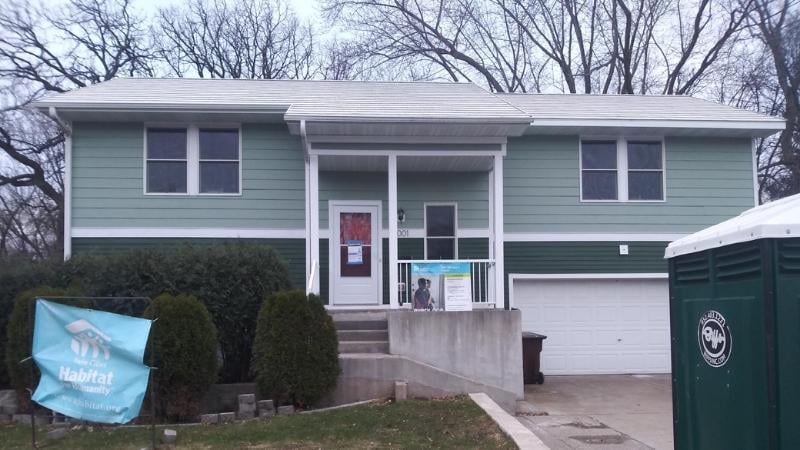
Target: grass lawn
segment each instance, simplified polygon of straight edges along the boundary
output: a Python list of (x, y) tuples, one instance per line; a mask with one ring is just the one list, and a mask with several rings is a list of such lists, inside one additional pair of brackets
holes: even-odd
[[(177, 448), (198, 449), (236, 448), (258, 449), (287, 448), (297, 449), (340, 448), (370, 449), (379, 448), (512, 449), (516, 447), (487, 415), (467, 397), (443, 400), (411, 400), (399, 403), (370, 404), (311, 414), (303, 414), (224, 425), (192, 426), (177, 426), (178, 440)], [(73, 430), (63, 439), (46, 443), (46, 447), (61, 449), (101, 448), (106, 449), (141, 449), (150, 445), (150, 428), (101, 428), (96, 426), (93, 431)], [(30, 427), (15, 426), (0, 426), (1, 448), (30, 448)]]

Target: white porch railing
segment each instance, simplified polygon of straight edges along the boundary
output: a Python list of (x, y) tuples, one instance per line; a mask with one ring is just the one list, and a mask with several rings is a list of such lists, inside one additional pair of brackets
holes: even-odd
[[(473, 302), (474, 307), (495, 307), (495, 297), (494, 275), (495, 261), (488, 259), (462, 259), (458, 260), (398, 260), (398, 299), (401, 307), (413, 307), (413, 297), (416, 286), (416, 281), (413, 277), (411, 265), (415, 263), (458, 262), (470, 264), (471, 285)], [(439, 295), (434, 294), (434, 299)]]

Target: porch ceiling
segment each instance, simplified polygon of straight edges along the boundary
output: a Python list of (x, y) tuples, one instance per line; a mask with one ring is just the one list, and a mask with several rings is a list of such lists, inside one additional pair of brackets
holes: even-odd
[[(404, 172), (478, 172), (491, 170), (493, 162), (493, 156), (467, 156), (456, 155), (452, 156), (397, 156), (397, 171)], [(384, 172), (388, 170), (387, 156), (349, 155), (319, 155), (319, 170), (334, 171), (355, 171)]]

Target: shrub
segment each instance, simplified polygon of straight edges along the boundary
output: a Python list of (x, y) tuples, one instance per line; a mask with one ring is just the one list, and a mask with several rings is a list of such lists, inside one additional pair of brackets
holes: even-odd
[(300, 407), (312, 404), (335, 387), (340, 370), (338, 358), (338, 341), (334, 324), (318, 297), (313, 295), (307, 296), (300, 290), (278, 292), (265, 301), (258, 315), (258, 325), (254, 345), (253, 363), (256, 374), (256, 382), (260, 394), (279, 402), (287, 400)]
[[(54, 260), (38, 261), (34, 262), (26, 259), (5, 259), (0, 261), (0, 338), (6, 338), (6, 325), (13, 308), (17, 295), (26, 290), (43, 285), (52, 285), (57, 282), (57, 269), (60, 262)], [(5, 342), (0, 347), (0, 389), (10, 387), (5, 361)]]
[(166, 250), (138, 250), (109, 255), (90, 255), (76, 256), (65, 265), (63, 278), (80, 280), (90, 296), (146, 296), (152, 298), (164, 292), (173, 294), (184, 293), (200, 298), (210, 313), (216, 326), (223, 359), (221, 378), (223, 382), (238, 382), (251, 380), (250, 362), (258, 312), (263, 299), (280, 290), (291, 288), (288, 269), (274, 250), (268, 246), (238, 241), (234, 243), (201, 246), (187, 245)]
[(217, 343), (216, 329), (205, 306), (193, 296), (182, 294), (177, 296), (162, 294), (153, 300), (145, 312), (145, 317), (152, 319), (157, 318), (151, 329), (149, 353), (144, 361), (149, 362), (151, 357), (155, 370), (153, 375), (154, 387), (156, 391), (156, 409), (159, 416), (174, 420), (184, 420), (196, 416), (199, 412), (200, 401), (217, 377), (216, 347)]
[(67, 303), (73, 306), (87, 306), (86, 300), (68, 301), (51, 297), (79, 297), (83, 294), (75, 288), (65, 289), (42, 286), (21, 293), (16, 297), (6, 330), (6, 344), (5, 364), (11, 386), (18, 391), (21, 403), (26, 404), (29, 397), (24, 391), (33, 385), (32, 380), (38, 381), (39, 373), (35, 366), (33, 372), (28, 364), (33, 364), (33, 360), (25, 364), (19, 364), (20, 361), (30, 356), (32, 352), (31, 344), (32, 328), (31, 318), (33, 317), (32, 311), (37, 297), (43, 297), (59, 303)]

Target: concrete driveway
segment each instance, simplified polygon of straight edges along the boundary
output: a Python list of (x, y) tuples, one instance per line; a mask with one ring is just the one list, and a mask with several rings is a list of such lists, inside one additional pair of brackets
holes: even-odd
[(525, 403), (518, 418), (553, 449), (651, 449), (666, 450), (673, 449), (671, 384), (669, 375), (604, 375), (600, 376), (548, 376), (543, 385), (530, 385), (525, 387)]

